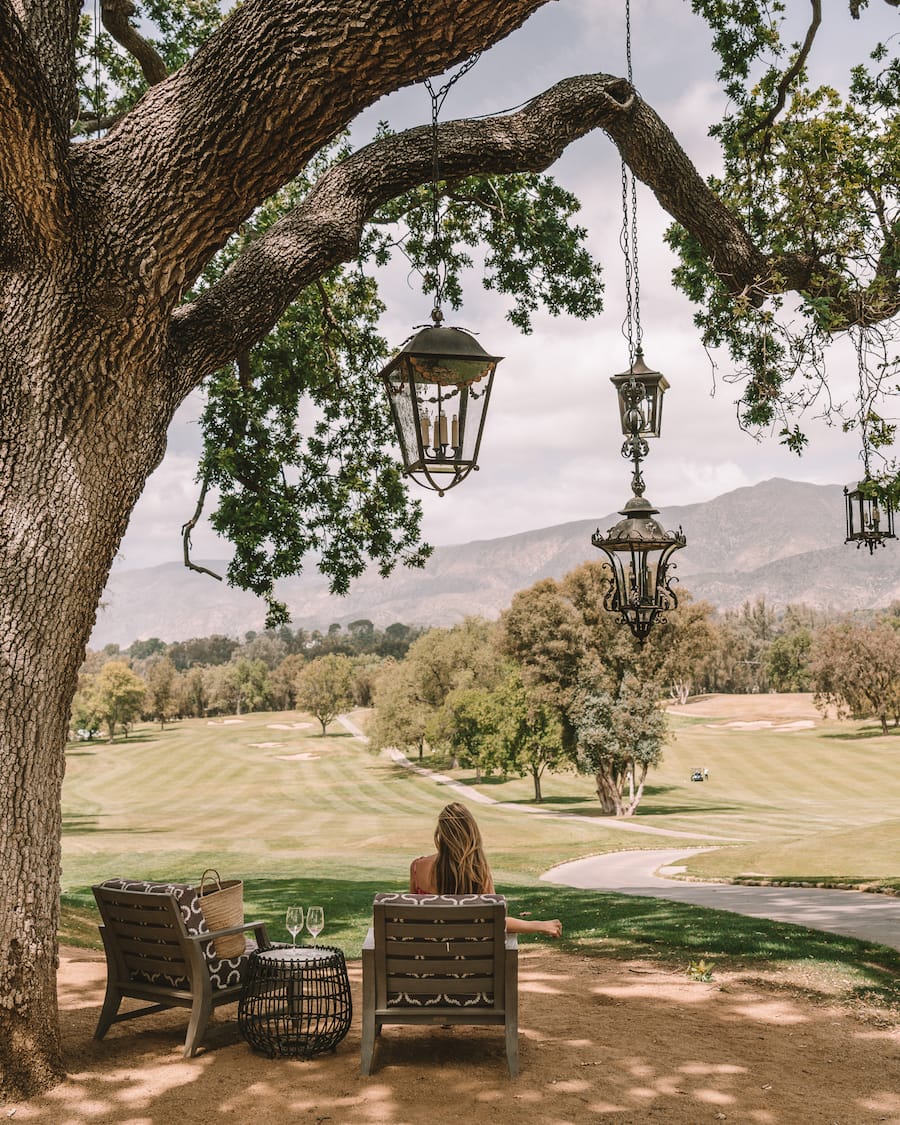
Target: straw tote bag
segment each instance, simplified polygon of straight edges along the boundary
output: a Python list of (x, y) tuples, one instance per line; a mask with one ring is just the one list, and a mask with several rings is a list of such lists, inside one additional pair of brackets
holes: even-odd
[[(243, 880), (221, 880), (216, 869), (207, 869), (203, 874), (198, 892), (201, 909), (209, 929), (215, 931), (243, 924)], [(243, 933), (216, 939), (213, 944), (218, 957), (223, 960), (233, 959), (242, 955), (246, 948), (246, 939)]]

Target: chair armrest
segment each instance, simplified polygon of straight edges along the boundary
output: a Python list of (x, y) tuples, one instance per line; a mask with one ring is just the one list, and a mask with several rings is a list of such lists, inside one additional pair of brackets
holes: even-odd
[(188, 934), (188, 940), (205, 943), (221, 937), (233, 935), (254, 930), (257, 934), (258, 943), (261, 932), (263, 942), (268, 946), (268, 938), (264, 921), (254, 921), (231, 927), (199, 934)]
[(370, 950), (374, 951), (375, 946), (374, 931), (374, 927), (369, 927), (365, 940), (362, 947), (363, 951)]

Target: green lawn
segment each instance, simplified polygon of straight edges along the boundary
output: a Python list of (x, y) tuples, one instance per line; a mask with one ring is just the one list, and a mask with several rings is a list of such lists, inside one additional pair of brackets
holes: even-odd
[[(284, 911), (291, 903), (323, 905), (327, 921), (323, 938), (358, 956), (374, 891), (405, 888), (410, 858), (431, 850), (435, 816), (453, 793), (372, 753), (337, 725), (323, 739), (303, 715), (265, 713), (224, 721), (186, 721), (165, 730), (143, 727), (125, 742), (70, 745), (63, 798), (63, 941), (97, 945), (90, 884), (112, 876), (197, 881), (206, 866), (245, 880), (245, 917), (265, 919), (274, 938), (285, 940)], [(897, 875), (895, 810), (900, 806), (900, 739), (870, 737), (855, 724), (785, 732), (727, 730), (713, 718), (677, 717), (676, 735), (635, 822), (695, 834), (676, 843), (702, 842), (708, 833), (740, 842), (692, 862), (718, 874), (797, 872), (885, 880)], [(508, 894), (513, 912), (563, 918), (566, 947), (616, 956), (753, 965), (824, 965), (841, 977), (843, 994), (872, 993), (893, 1006), (900, 977), (900, 955), (845, 939), (678, 904), (550, 888), (538, 875), (558, 862), (612, 850), (666, 846), (665, 837), (619, 831), (598, 817), (589, 779), (561, 774), (545, 780), (546, 806), (560, 815), (547, 818), (482, 804), (474, 805), (499, 888)], [(527, 803), (531, 793), (528, 780), (488, 780), (481, 789), (498, 800)], [(711, 781), (694, 785), (687, 780), (692, 766), (708, 766)]]

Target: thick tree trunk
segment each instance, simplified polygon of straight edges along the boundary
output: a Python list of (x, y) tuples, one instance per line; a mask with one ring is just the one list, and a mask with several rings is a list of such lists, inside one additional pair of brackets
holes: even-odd
[(624, 817), (629, 817), (633, 815), (640, 803), (642, 799), (648, 768), (645, 764), (640, 767), (640, 779), (635, 787), (633, 770), (629, 773), (630, 783), (630, 791), (628, 804), (623, 806), (620, 815)]
[(620, 815), (622, 807), (621, 796), (617, 782), (611, 770), (600, 767), (595, 774), (596, 792), (601, 805), (602, 815), (615, 816)]
[(534, 799), (536, 803), (542, 803), (541, 778), (541, 770), (538, 768), (532, 767), (532, 773), (534, 788)]
[(116, 325), (120, 366), (110, 362), (102, 285), (59, 275), (25, 278), (17, 293), (8, 281), (0, 324), (0, 753), (0, 1100), (24, 1098), (62, 1075), (55, 982), (60, 874), (61, 794), (71, 701), (100, 596), (133, 505), (162, 454), (171, 408), (134, 380), (147, 324)]

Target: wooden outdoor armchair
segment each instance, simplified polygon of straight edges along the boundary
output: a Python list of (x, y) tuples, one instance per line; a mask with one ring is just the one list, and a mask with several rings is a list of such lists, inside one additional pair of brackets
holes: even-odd
[[(203, 917), (196, 888), (182, 884), (157, 884), (112, 880), (92, 888), (103, 921), (100, 929), (107, 960), (107, 987), (94, 1038), (103, 1039), (111, 1024), (177, 1006), (191, 1009), (184, 1047), (184, 1057), (193, 1057), (203, 1037), (213, 1008), (238, 1001), (251, 950), (269, 946), (265, 923), (253, 922), (210, 933)], [(212, 944), (214, 938), (251, 931), (255, 936), (241, 956), (224, 960), (218, 957)], [(149, 1001), (147, 1006), (119, 1013), (120, 1002), (126, 997)]]
[(502, 1024), (505, 1029), (505, 1045), (510, 1077), (518, 1073), (517, 938), (505, 933), (506, 901), (502, 895), (429, 895), (380, 893), (374, 897), (373, 925), (362, 948), (363, 994), (361, 1073), (371, 1073), (375, 1041), (384, 1024), (427, 1025), (473, 1025)]

